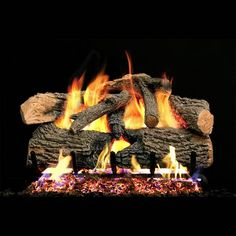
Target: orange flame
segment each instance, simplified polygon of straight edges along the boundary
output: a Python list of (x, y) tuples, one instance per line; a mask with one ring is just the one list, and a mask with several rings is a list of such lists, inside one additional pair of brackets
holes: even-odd
[[(105, 96), (107, 92), (106, 91), (104, 92), (102, 84), (103, 84), (109, 80), (109, 77), (102, 72), (96, 76), (96, 77), (93, 82), (90, 83), (86, 90), (84, 94), (84, 103), (85, 107), (88, 107), (93, 106), (99, 103)], [(105, 115), (94, 121), (84, 128), (83, 130), (91, 130), (103, 132), (109, 132), (109, 129), (107, 115)]]
[(68, 95), (67, 99), (64, 113), (55, 121), (55, 125), (60, 128), (65, 129), (69, 129), (71, 125), (73, 120), (69, 118), (72, 116), (72, 115), (77, 113), (80, 111), (81, 99), (81, 89), (83, 84), (84, 76), (83, 76), (79, 79), (75, 79), (72, 84), (68, 89)]
[[(82, 96), (81, 88), (82, 88), (84, 77), (83, 75), (79, 80), (75, 79), (72, 84), (72, 86), (68, 88), (68, 97), (67, 99), (64, 113), (55, 121), (56, 126), (63, 129), (69, 129), (73, 121), (70, 117), (74, 114), (80, 112), (88, 107), (93, 106), (99, 103), (99, 101), (103, 99), (106, 95), (106, 91), (104, 92), (102, 84), (108, 81), (109, 79), (108, 75), (105, 75), (102, 70), (88, 86)], [(106, 114), (98, 119), (86, 126), (83, 130), (91, 130), (103, 132), (109, 132), (109, 128)]]

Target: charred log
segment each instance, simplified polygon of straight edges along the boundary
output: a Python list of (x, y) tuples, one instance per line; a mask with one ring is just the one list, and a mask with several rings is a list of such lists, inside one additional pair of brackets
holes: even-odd
[(155, 96), (150, 90), (144, 82), (144, 81), (140, 79), (138, 83), (141, 90), (144, 101), (145, 111), (145, 123), (149, 128), (153, 128), (157, 126), (159, 120), (158, 118), (157, 109), (157, 105)]
[(72, 117), (76, 119), (72, 123), (70, 130), (72, 133), (76, 133), (78, 131), (82, 129), (93, 121), (106, 114), (110, 112), (114, 111), (127, 104), (131, 97), (128, 91), (127, 90), (123, 90), (120, 94), (114, 94), (109, 96), (103, 101), (91, 107), (89, 107), (85, 110)]
[(63, 149), (63, 155), (70, 155), (71, 152), (77, 153), (78, 159), (77, 157), (76, 163), (79, 168), (94, 168), (96, 164), (98, 156), (103, 149), (106, 143), (110, 143), (111, 137), (109, 133), (104, 133), (93, 131), (80, 131), (72, 135), (68, 130), (58, 128), (52, 123), (47, 124), (43, 124), (37, 128), (34, 132), (32, 137), (29, 142), (28, 153), (28, 165), (32, 164), (30, 158), (30, 154), (33, 150), (37, 157), (38, 164), (44, 167), (58, 163), (59, 151), (61, 149)]
[(147, 168), (150, 166), (150, 153), (154, 152), (158, 164), (169, 152), (169, 147), (170, 145), (175, 147), (177, 161), (186, 166), (190, 166), (191, 162), (191, 153), (193, 150), (196, 154), (196, 167), (204, 168), (208, 167), (212, 164), (213, 160), (213, 153), (212, 144), (210, 138), (193, 134), (188, 130), (183, 129), (165, 128), (156, 128), (152, 129), (143, 129), (126, 131), (126, 137), (129, 141), (130, 138), (134, 142), (132, 145), (117, 153), (117, 161), (118, 165), (125, 166), (129, 167), (130, 163), (131, 155), (135, 154), (138, 161), (142, 167)]
[(170, 102), (172, 106), (181, 116), (187, 123), (189, 129), (196, 132), (204, 135), (208, 135), (212, 132), (214, 120), (214, 116), (210, 113), (210, 110), (208, 102), (204, 100), (186, 98), (182, 98), (178, 96), (174, 96), (172, 94), (170, 97)]
[(121, 108), (113, 112), (108, 114), (108, 120), (110, 129), (115, 139), (119, 139), (124, 133), (125, 129), (125, 125), (123, 119), (124, 111), (125, 110)]

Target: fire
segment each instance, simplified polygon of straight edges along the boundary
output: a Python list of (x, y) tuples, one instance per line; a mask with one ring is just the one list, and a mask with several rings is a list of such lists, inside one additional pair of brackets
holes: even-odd
[(129, 146), (130, 146), (130, 143), (126, 141), (125, 141), (123, 137), (122, 137), (118, 140), (114, 140), (111, 145), (106, 144), (104, 148), (100, 154), (98, 158), (97, 163), (95, 169), (101, 171), (101, 172), (105, 172), (110, 166), (110, 154), (112, 151), (116, 153), (119, 151), (120, 151)]
[(110, 148), (108, 144), (106, 144), (104, 148), (100, 154), (98, 158), (97, 163), (95, 169), (100, 169), (98, 170), (104, 171), (109, 167), (110, 163)]
[(131, 158), (131, 164), (132, 168), (131, 168), (133, 172), (138, 172), (141, 168), (141, 167), (136, 158), (135, 155), (132, 155)]
[(71, 161), (72, 159), (70, 155), (64, 157), (63, 155), (63, 151), (64, 150), (60, 149), (58, 161), (58, 163), (56, 167), (52, 167), (48, 168), (41, 173), (46, 174), (51, 174), (50, 178), (49, 179), (51, 180), (60, 181), (60, 177), (64, 174), (67, 174), (72, 173), (73, 168), (70, 168)]
[[(101, 73), (99, 73), (92, 83), (90, 83), (85, 92), (84, 95), (83, 100), (84, 98), (84, 103), (85, 107), (89, 107), (98, 104), (99, 101), (105, 97), (106, 93), (106, 90), (104, 93), (102, 84), (108, 81), (109, 79), (108, 75), (104, 75), (101, 71)], [(94, 121), (84, 128), (83, 130), (91, 130), (103, 132), (109, 132), (109, 129), (107, 115), (105, 115)]]
[(129, 146), (130, 146), (130, 143), (126, 141), (122, 136), (119, 140), (115, 140), (112, 145), (111, 150), (112, 151), (114, 151), (116, 153), (120, 151)]
[(72, 84), (68, 89), (68, 96), (66, 104), (64, 113), (55, 121), (55, 125), (60, 128), (65, 129), (69, 129), (73, 121), (70, 117), (74, 114), (78, 113), (80, 111), (81, 99), (81, 89), (83, 84), (84, 76), (83, 76), (79, 79), (75, 79)]
[(176, 159), (175, 147), (171, 146), (169, 146), (169, 153), (164, 157), (163, 162), (164, 163), (165, 163), (167, 168), (170, 170), (168, 174), (162, 177), (165, 177), (170, 178), (170, 173), (173, 173), (174, 171), (175, 177), (176, 179), (179, 174), (180, 179), (181, 178), (183, 173), (187, 174), (187, 168), (181, 165)]
[[(75, 114), (87, 108), (88, 107), (96, 105), (99, 101), (105, 97), (106, 92), (102, 91), (103, 86), (100, 86), (109, 80), (109, 77), (102, 72), (100, 72), (90, 84), (89, 84), (84, 93), (80, 92), (82, 88), (84, 77), (83, 75), (79, 80), (75, 79), (71, 85), (68, 90), (68, 96), (65, 108), (63, 115), (58, 118), (55, 122), (56, 126), (63, 129), (69, 129), (73, 121), (70, 117)], [(104, 115), (87, 126), (82, 130), (91, 130), (103, 132), (109, 132), (107, 117), (107, 115)]]
[(180, 128), (179, 123), (177, 122), (171, 109), (171, 107), (169, 103), (169, 97), (171, 93), (169, 91), (168, 93), (161, 90), (157, 90), (155, 94), (157, 102), (157, 108), (159, 116), (159, 122), (157, 126), (158, 127), (163, 128), (165, 127)]

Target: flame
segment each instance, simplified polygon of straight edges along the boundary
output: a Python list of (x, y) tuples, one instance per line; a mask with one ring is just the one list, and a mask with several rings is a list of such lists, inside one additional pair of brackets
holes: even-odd
[(165, 92), (161, 90), (157, 90), (155, 94), (157, 102), (157, 106), (159, 117), (159, 122), (157, 126), (161, 128), (166, 127), (178, 128), (180, 127), (179, 124), (175, 118), (170, 105), (169, 102), (169, 97), (171, 93), (169, 92)]
[(123, 137), (119, 137), (121, 138), (119, 140), (115, 140), (112, 145), (111, 150), (112, 151), (114, 151), (116, 153), (120, 151), (129, 146), (130, 146), (130, 143), (126, 141)]
[[(84, 76), (82, 76), (79, 80), (75, 79), (72, 84), (68, 89), (68, 96), (65, 108), (63, 115), (58, 118), (55, 122), (57, 127), (65, 129), (69, 129), (73, 121), (70, 117), (74, 114), (80, 112), (88, 107), (93, 106), (97, 104), (105, 97), (106, 93), (103, 89), (102, 84), (108, 81), (109, 79), (108, 75), (105, 75), (102, 70), (89, 85), (85, 91), (82, 97), (81, 89), (83, 84)], [(109, 132), (109, 128), (107, 120), (107, 115), (104, 115), (87, 126), (82, 130), (91, 130), (103, 132)]]
[(112, 151), (116, 153), (119, 151), (120, 151), (129, 146), (130, 146), (130, 143), (126, 141), (125, 141), (123, 137), (122, 136), (119, 140), (115, 140), (111, 145), (106, 144), (104, 148), (100, 154), (98, 158), (97, 163), (95, 169), (100, 171), (101, 172), (105, 172), (110, 166), (110, 154)]
[[(109, 76), (104, 74), (103, 72), (100, 72), (96, 77), (92, 83), (90, 83), (85, 92), (84, 95), (83, 100), (84, 98), (84, 103), (85, 107), (88, 107), (93, 106), (97, 104), (104, 98), (107, 93), (108, 92), (104, 91), (103, 86), (100, 86), (109, 80)], [(91, 130), (103, 132), (109, 132), (108, 120), (107, 115), (105, 115), (97, 119), (84, 128), (83, 130)]]
[(69, 167), (71, 163), (71, 159), (72, 159), (70, 155), (64, 157), (63, 155), (63, 151), (64, 150), (60, 149), (58, 161), (58, 163), (56, 167), (50, 167), (43, 171), (42, 173), (45, 174), (51, 174), (50, 178), (49, 179), (51, 180), (60, 181), (60, 177), (64, 174), (66, 174), (71, 173), (73, 169)]
[(68, 97), (67, 99), (64, 113), (55, 121), (55, 125), (60, 128), (65, 129), (69, 129), (71, 125), (73, 120), (69, 118), (72, 116), (72, 115), (77, 113), (80, 111), (81, 99), (81, 89), (83, 84), (84, 76), (83, 76), (79, 79), (75, 79), (72, 84), (68, 89)]
[(104, 148), (100, 154), (98, 158), (97, 163), (95, 169), (98, 169), (103, 171), (105, 170), (109, 167), (110, 163), (110, 148), (108, 144), (106, 144)]
[(169, 174), (166, 175), (168, 176), (162, 176), (165, 177), (170, 178), (170, 173), (174, 172), (175, 173), (175, 177), (176, 179), (178, 174), (180, 178), (182, 177), (182, 173), (188, 173), (187, 170), (187, 168), (181, 165), (176, 159), (175, 147), (171, 146), (169, 146), (169, 152), (163, 159), (163, 163), (165, 163), (167, 168), (170, 170)]
[(131, 164), (132, 168), (131, 168), (133, 172), (138, 172), (141, 168), (141, 167), (137, 160), (135, 155), (132, 155), (131, 158)]

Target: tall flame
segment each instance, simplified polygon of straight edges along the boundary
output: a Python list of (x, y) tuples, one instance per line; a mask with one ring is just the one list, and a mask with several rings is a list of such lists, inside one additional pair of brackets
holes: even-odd
[(141, 168), (141, 167), (137, 160), (135, 155), (132, 155), (131, 158), (131, 164), (132, 168), (131, 168), (133, 172), (138, 172)]
[(179, 124), (175, 118), (170, 106), (169, 101), (169, 97), (171, 93), (172, 92), (165, 92), (161, 90), (157, 90), (155, 94), (157, 102), (157, 108), (159, 116), (159, 122), (157, 126), (158, 127), (163, 128), (165, 127), (180, 128), (180, 126)]
[(126, 53), (128, 64), (129, 74), (127, 75), (130, 81), (130, 91), (132, 98), (129, 104), (126, 105), (124, 114), (124, 118), (125, 128), (128, 129), (136, 129), (144, 127), (146, 127), (146, 125), (144, 123), (144, 112), (145, 114), (144, 102), (142, 98), (138, 99), (135, 92), (133, 83), (132, 74), (133, 70), (132, 66), (132, 62), (130, 54), (126, 51)]
[[(99, 103), (99, 101), (103, 99), (105, 97), (106, 93), (106, 91), (104, 92), (102, 84), (108, 81), (109, 80), (109, 76), (104, 74), (105, 73), (101, 72), (96, 77), (93, 82), (90, 83), (86, 90), (84, 94), (84, 103), (85, 107), (88, 107), (93, 106)], [(84, 128), (83, 130), (91, 130), (103, 132), (109, 132), (109, 129), (107, 115), (105, 115), (97, 119)]]
[(72, 84), (68, 89), (68, 95), (67, 99), (64, 113), (55, 121), (55, 125), (60, 128), (65, 129), (69, 129), (72, 123), (72, 119), (69, 118), (74, 114), (78, 113), (80, 111), (81, 99), (81, 89), (83, 84), (84, 76), (83, 76), (79, 79), (75, 79)]
[[(109, 79), (108, 75), (105, 75), (102, 70), (88, 86), (82, 95), (81, 89), (83, 84), (84, 76), (79, 79), (75, 79), (72, 84), (68, 89), (68, 97), (67, 99), (64, 113), (55, 121), (56, 126), (63, 129), (69, 129), (73, 121), (70, 117), (74, 114), (80, 112), (88, 107), (96, 105), (101, 100), (105, 97), (106, 93), (103, 89), (102, 84), (108, 81)], [(107, 119), (107, 115), (104, 115), (90, 124), (83, 129), (86, 130), (91, 130), (103, 132), (109, 132), (109, 128)]]
[(182, 173), (188, 173), (187, 170), (187, 168), (181, 165), (176, 159), (175, 147), (171, 146), (169, 146), (169, 152), (163, 159), (163, 163), (165, 163), (167, 168), (172, 172), (170, 172), (164, 177), (170, 178), (170, 173), (173, 172), (174, 172), (175, 176), (176, 179), (179, 174), (180, 179), (182, 177)]
[(99, 169), (100, 171), (104, 171), (108, 168), (110, 167), (110, 154), (112, 151), (116, 153), (119, 151), (120, 151), (129, 146), (130, 146), (130, 143), (126, 141), (125, 140), (122, 136), (119, 140), (114, 140), (111, 144), (111, 145), (106, 144), (104, 148), (100, 154), (98, 158), (97, 163), (95, 169)]
[(43, 171), (42, 173), (45, 174), (51, 174), (50, 178), (49, 179), (57, 181), (60, 181), (60, 176), (64, 175), (62, 174), (67, 174), (72, 172), (72, 170), (74, 169), (70, 168), (71, 161), (72, 159), (70, 155), (64, 157), (62, 152), (64, 151), (61, 149), (60, 149), (58, 161), (58, 163), (56, 167), (50, 167)]

